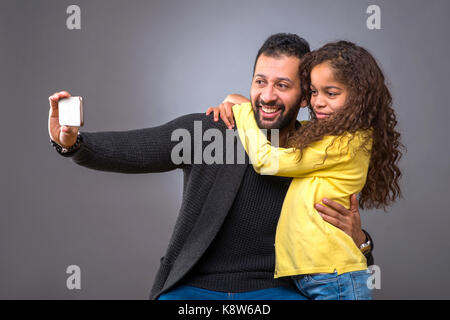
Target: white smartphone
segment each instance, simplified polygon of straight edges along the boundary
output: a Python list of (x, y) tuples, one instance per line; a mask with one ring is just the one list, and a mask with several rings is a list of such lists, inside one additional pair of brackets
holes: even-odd
[(80, 127), (84, 125), (83, 112), (83, 100), (81, 96), (71, 97), (62, 99), (58, 101), (59, 123), (60, 125)]

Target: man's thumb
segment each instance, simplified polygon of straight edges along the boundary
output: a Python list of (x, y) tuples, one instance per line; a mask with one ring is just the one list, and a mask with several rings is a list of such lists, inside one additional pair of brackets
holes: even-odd
[(77, 129), (76, 127), (64, 126), (63, 127), (62, 125), (61, 130), (62, 133), (70, 135), (76, 133)]

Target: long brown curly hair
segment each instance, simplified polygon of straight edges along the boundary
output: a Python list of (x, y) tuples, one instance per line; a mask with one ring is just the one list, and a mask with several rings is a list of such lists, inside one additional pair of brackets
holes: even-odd
[(311, 120), (309, 121), (288, 137), (288, 145), (300, 150), (300, 162), (303, 149), (327, 135), (339, 137), (347, 133), (352, 134), (359, 130), (367, 130), (371, 132), (371, 136), (367, 134), (367, 140), (363, 144), (363, 148), (372, 138), (372, 149), (366, 183), (359, 197), (360, 208), (385, 208), (401, 196), (399, 181), (401, 172), (397, 164), (401, 157), (403, 146), (400, 141), (400, 133), (396, 131), (397, 120), (392, 105), (392, 97), (385, 83), (385, 78), (382, 71), (373, 57), (367, 50), (348, 41), (339, 41), (327, 44), (321, 48), (305, 55), (300, 66), (300, 75), (302, 96), (310, 106), (311, 96), (311, 80), (310, 75), (313, 68), (322, 63), (327, 62), (331, 66), (335, 79), (345, 85), (348, 89), (348, 95), (344, 107), (325, 119), (318, 120), (313, 110), (309, 107)]

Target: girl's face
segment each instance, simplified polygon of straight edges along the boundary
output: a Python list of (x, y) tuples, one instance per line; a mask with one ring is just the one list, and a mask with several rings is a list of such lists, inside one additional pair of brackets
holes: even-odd
[(344, 107), (348, 94), (347, 86), (341, 83), (336, 81), (331, 67), (328, 62), (324, 62), (312, 68), (311, 75), (311, 105), (318, 119), (323, 119), (328, 117), (335, 112)]

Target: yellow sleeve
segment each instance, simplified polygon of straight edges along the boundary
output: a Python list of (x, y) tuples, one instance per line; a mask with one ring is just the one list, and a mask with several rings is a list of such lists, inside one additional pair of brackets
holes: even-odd
[[(348, 141), (349, 137), (340, 137), (327, 149), (336, 136), (327, 136), (304, 149), (300, 163), (298, 159), (300, 151), (293, 148), (289, 148), (273, 147), (256, 123), (252, 107), (250, 103), (232, 106), (237, 130), (241, 141), (256, 172), (266, 175), (272, 175), (292, 177), (303, 177), (312, 175), (317, 176), (327, 176), (330, 170), (338, 169), (351, 161), (356, 147), (361, 146), (361, 139), (353, 138), (349, 144)], [(326, 151), (327, 157), (324, 161)]]

